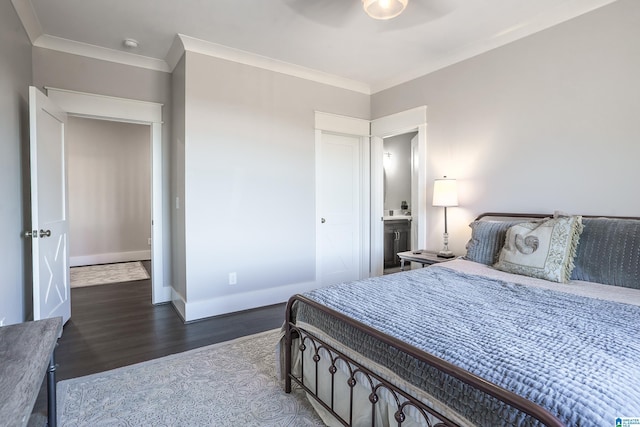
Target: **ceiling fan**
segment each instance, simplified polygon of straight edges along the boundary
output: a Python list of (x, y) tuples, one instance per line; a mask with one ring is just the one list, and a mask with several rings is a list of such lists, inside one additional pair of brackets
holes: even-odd
[(449, 0), (311, 0), (282, 0), (285, 4), (298, 14), (314, 22), (327, 26), (338, 28), (343, 27), (356, 21), (370, 21), (378, 25), (384, 26), (384, 30), (395, 30), (407, 28), (423, 24), (438, 18), (450, 12), (453, 8), (453, 1)]

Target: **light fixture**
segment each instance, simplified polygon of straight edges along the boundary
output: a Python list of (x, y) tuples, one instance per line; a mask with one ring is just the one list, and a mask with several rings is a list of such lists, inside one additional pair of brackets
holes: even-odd
[(383, 155), (383, 167), (385, 171), (385, 172), (389, 172), (389, 170), (392, 166), (393, 165), (392, 158), (392, 154), (389, 152), (384, 152)]
[(362, 0), (365, 12), (372, 18), (380, 20), (387, 20), (395, 17), (401, 14), (407, 6), (408, 0)]
[(444, 232), (443, 237), (444, 245), (442, 250), (437, 255), (438, 257), (445, 258), (453, 258), (454, 254), (449, 250), (448, 245), (447, 214), (447, 207), (451, 207), (458, 206), (457, 181), (454, 179), (447, 179), (446, 176), (442, 179), (435, 179), (432, 206), (444, 207)]

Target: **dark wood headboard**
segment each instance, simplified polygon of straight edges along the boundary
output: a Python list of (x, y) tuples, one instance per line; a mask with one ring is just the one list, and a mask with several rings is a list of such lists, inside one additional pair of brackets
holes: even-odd
[[(489, 212), (485, 212), (476, 217), (476, 221), (487, 217), (497, 217), (520, 218), (550, 218), (554, 216), (554, 214), (528, 213), (511, 213)], [(640, 217), (624, 216), (595, 215), (581, 215), (585, 218), (598, 218), (602, 217), (606, 218), (625, 219), (640, 220)]]

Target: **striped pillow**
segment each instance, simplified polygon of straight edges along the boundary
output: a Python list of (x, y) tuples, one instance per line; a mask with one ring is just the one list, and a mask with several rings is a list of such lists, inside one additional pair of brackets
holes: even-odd
[(583, 219), (584, 229), (578, 245), (574, 269), (571, 276), (571, 280), (580, 280), (630, 288), (640, 289), (640, 221), (632, 219), (592, 218)]
[(477, 220), (468, 225), (472, 228), (472, 235), (466, 247), (468, 253), (462, 258), (487, 265), (492, 265), (496, 262), (500, 251), (504, 245), (507, 230), (512, 226), (527, 221), (523, 220), (502, 221), (484, 220)]

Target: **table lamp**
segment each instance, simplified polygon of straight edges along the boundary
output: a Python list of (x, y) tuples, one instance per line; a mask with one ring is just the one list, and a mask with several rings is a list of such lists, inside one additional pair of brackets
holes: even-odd
[(453, 207), (458, 206), (457, 183), (455, 179), (447, 179), (446, 176), (442, 179), (434, 179), (433, 206), (444, 207), (444, 232), (443, 237), (444, 245), (442, 250), (436, 256), (443, 258), (453, 258), (455, 255), (449, 250), (448, 245), (447, 213), (447, 207)]

